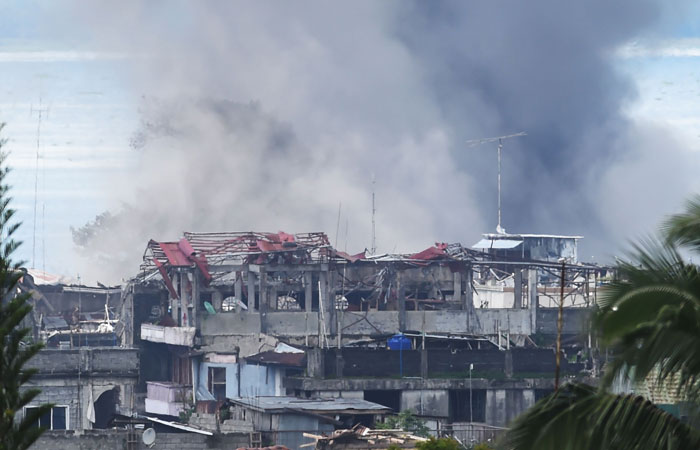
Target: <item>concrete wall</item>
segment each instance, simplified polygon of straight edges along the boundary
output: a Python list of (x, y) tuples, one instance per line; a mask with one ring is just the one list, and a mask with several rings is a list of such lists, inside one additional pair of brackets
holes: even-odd
[[(563, 319), (563, 334), (585, 334), (589, 331), (588, 327), (593, 310), (589, 308), (565, 308)], [(546, 334), (556, 334), (557, 330), (558, 308), (538, 308), (537, 313), (537, 319), (536, 332)]]
[(417, 390), (413, 391), (405, 390), (401, 392), (401, 410), (412, 410), (415, 414), (423, 416), (440, 417), (448, 417), (449, 413), (449, 396), (447, 390)]
[(91, 429), (93, 424), (87, 419), (87, 412), (92, 404), (106, 391), (117, 388), (119, 392), (118, 404), (122, 411), (131, 411), (134, 406), (134, 389), (138, 376), (138, 355), (136, 349), (125, 349), (112, 347), (106, 348), (84, 348), (69, 350), (42, 350), (34, 358), (29, 361), (28, 366), (37, 368), (39, 371), (24, 388), (37, 388), (42, 391), (28, 406), (50, 403), (60, 406), (68, 406), (68, 429)]
[(138, 349), (128, 349), (116, 347), (108, 347), (96, 348), (82, 347), (78, 349), (62, 350), (46, 349), (41, 351), (27, 363), (27, 367), (36, 368), (40, 371), (35, 377), (53, 377), (76, 374), (79, 372), (98, 376), (102, 374), (107, 374), (111, 376), (131, 376), (138, 375), (139, 366)]
[(486, 423), (490, 425), (503, 427), (508, 425), (514, 419), (523, 412), (534, 404), (534, 389), (491, 389), (486, 391)]
[(206, 314), (202, 316), (201, 325), (201, 334), (213, 336), (222, 335), (238, 335), (255, 334), (261, 332), (261, 317), (260, 313), (247, 311), (238, 313), (231, 312), (227, 313), (219, 313), (212, 315)]
[[(326, 378), (355, 377), (371, 377), (382, 378), (399, 377), (403, 368), (403, 377), (452, 378), (464, 378), (468, 376), (470, 365), (473, 365), (473, 377), (478, 378), (504, 379), (514, 376), (551, 376), (555, 370), (555, 355), (553, 349), (525, 348), (515, 348), (505, 351), (493, 349), (476, 350), (462, 349), (427, 349), (424, 353), (420, 350), (406, 350), (402, 352), (384, 349), (345, 348), (340, 351), (342, 359), (338, 361), (338, 349), (321, 350), (324, 360), (324, 373)], [(580, 373), (584, 367), (583, 363), (570, 363), (565, 359), (562, 359), (562, 373)], [(420, 371), (422, 363), (425, 374)], [(314, 364), (313, 360), (309, 359), (309, 364)], [(340, 366), (342, 373), (337, 372)], [(310, 366), (308, 372), (313, 372)]]
[[(100, 430), (98, 431), (89, 431), (82, 435), (76, 435), (71, 432), (45, 432), (31, 448), (31, 450), (123, 450), (127, 448), (127, 430)], [(166, 449), (199, 450), (210, 449), (232, 449), (249, 446), (249, 434), (244, 433), (210, 436), (192, 433), (171, 433), (157, 432), (156, 441), (151, 450)], [(135, 448), (145, 450), (149, 448), (143, 444), (141, 437), (142, 431), (137, 431), (138, 441)]]
[[(424, 329), (428, 333), (457, 333), (492, 334), (503, 333), (531, 335), (537, 332), (547, 334), (556, 334), (556, 326), (557, 308), (538, 308), (536, 316), (537, 323), (533, 324), (533, 315), (531, 309), (477, 308), (472, 312), (464, 310), (426, 311), (406, 311), (406, 330), (420, 331)], [(215, 337), (243, 336), (253, 336), (260, 333), (281, 337), (302, 338), (306, 336), (318, 336), (318, 314), (314, 312), (284, 312), (257, 313), (253, 312), (225, 313), (203, 316), (201, 332), (205, 343), (211, 343)], [(370, 311), (368, 312), (347, 312), (343, 314), (343, 336), (364, 336), (386, 334), (394, 334), (399, 332), (399, 311)], [(587, 308), (566, 308), (564, 312), (564, 332), (568, 334), (576, 334), (586, 330), (586, 324), (591, 310)], [(331, 327), (327, 327), (327, 333), (331, 333)]]
[(106, 377), (95, 379), (81, 377), (80, 381), (76, 378), (41, 379), (33, 380), (24, 386), (26, 388), (38, 388), (42, 392), (27, 406), (33, 406), (48, 403), (52, 403), (58, 406), (68, 406), (68, 429), (75, 430), (92, 429), (92, 424), (87, 417), (87, 412), (90, 407), (90, 399), (94, 404), (104, 392), (115, 388), (119, 390), (118, 406), (122, 412), (128, 413), (133, 407), (133, 396), (135, 379), (114, 378)]
[(501, 333), (520, 334), (532, 334), (533, 326), (531, 317), (531, 313), (529, 309), (476, 309), (476, 315), (479, 320), (481, 333), (486, 334), (496, 334), (500, 331)]

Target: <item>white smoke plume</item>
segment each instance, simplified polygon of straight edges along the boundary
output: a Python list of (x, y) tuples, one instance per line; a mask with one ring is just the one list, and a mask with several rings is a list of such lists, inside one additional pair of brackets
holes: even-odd
[[(342, 203), (338, 246), (353, 252), (371, 246), (371, 177), (376, 176), (378, 245), (381, 252), (420, 250), (438, 240), (471, 243), (481, 233), (495, 229), (495, 153), (493, 148), (466, 149), (464, 140), (526, 130), (528, 137), (508, 142), (504, 158), (504, 223), (508, 231), (584, 234), (592, 252), (602, 251), (652, 224), (688, 193), (690, 176), (683, 156), (664, 131), (626, 119), (623, 110), (635, 98), (632, 83), (615, 69), (614, 52), (622, 45), (655, 26), (662, 4), (654, 1), (589, 2), (575, 6), (554, 1), (497, 5), (491, 2), (126, 2), (77, 3), (71, 11), (106, 50), (133, 55), (123, 68), (135, 92), (145, 96), (141, 103), (142, 126), (132, 136), (140, 160), (128, 179), (119, 180), (113, 196), (118, 207), (98, 226), (89, 225), (75, 233), (80, 249), (92, 259), (103, 254), (102, 264), (89, 263), (84, 275), (111, 281), (134, 273), (148, 239), (177, 239), (184, 230), (326, 231), (335, 242), (338, 207)], [(655, 170), (675, 170), (674, 178), (656, 176)], [(645, 197), (668, 202), (641, 206)]]

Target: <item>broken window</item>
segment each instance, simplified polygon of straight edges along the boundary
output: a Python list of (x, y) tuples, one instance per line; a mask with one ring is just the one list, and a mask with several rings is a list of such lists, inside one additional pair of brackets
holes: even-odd
[[(64, 430), (68, 429), (68, 406), (55, 406), (42, 415), (34, 425), (36, 427), (41, 427), (50, 430)], [(25, 407), (25, 416), (38, 407), (31, 407)]]
[(211, 394), (215, 397), (217, 401), (226, 399), (226, 368), (222, 367), (209, 367), (208, 372), (208, 387)]

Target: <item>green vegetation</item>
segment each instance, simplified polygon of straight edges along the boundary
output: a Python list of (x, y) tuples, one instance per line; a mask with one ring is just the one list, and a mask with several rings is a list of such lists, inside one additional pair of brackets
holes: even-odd
[(439, 438), (431, 437), (426, 441), (417, 443), (415, 447), (419, 450), (461, 450), (462, 448), (460, 444), (454, 439), (450, 438)]
[(421, 419), (415, 416), (411, 410), (404, 410), (397, 415), (386, 418), (385, 422), (375, 424), (375, 429), (398, 429), (409, 432), (417, 436), (424, 437), (429, 437), (429, 430), (424, 421)]
[(539, 402), (517, 419), (505, 437), (506, 448), (517, 450), (532, 450), (545, 448), (638, 450), (653, 449), (674, 450), (700, 448), (700, 430), (670, 414), (641, 396), (630, 394), (617, 395), (612, 392), (613, 382), (628, 379), (633, 385), (650, 382), (669, 388), (687, 407), (692, 421), (696, 420), (700, 398), (700, 268), (682, 256), (685, 252), (700, 253), (700, 196), (687, 203), (685, 212), (671, 217), (664, 225), (659, 238), (648, 238), (634, 245), (625, 262), (618, 262), (617, 277), (605, 291), (594, 319), (602, 343), (612, 349), (615, 357), (607, 367), (601, 384), (598, 388), (582, 384), (569, 384)]
[[(16, 450), (25, 449), (32, 445), (44, 430), (35, 426), (40, 417), (50, 411), (52, 405), (43, 405), (22, 416), (22, 410), (41, 392), (37, 389), (21, 389), (37, 370), (23, 368), (25, 364), (43, 348), (41, 344), (30, 342), (30, 329), (22, 327), (22, 323), (29, 314), (32, 308), (28, 302), (29, 294), (17, 294), (17, 284), (23, 275), (19, 262), (13, 263), (11, 257), (20, 244), (12, 238), (20, 223), (13, 223), (14, 210), (10, 208), (9, 187), (6, 183), (9, 170), (6, 166), (7, 154), (0, 150), (0, 236), (3, 238), (0, 244), (0, 450)], [(0, 139), (0, 149), (6, 141)], [(4, 126), (0, 123), (0, 132)]]

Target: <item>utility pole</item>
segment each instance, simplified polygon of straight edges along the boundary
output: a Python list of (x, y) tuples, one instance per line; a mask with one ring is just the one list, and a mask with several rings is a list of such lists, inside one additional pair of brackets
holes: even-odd
[(498, 164), (497, 185), (498, 195), (497, 202), (498, 216), (497, 233), (501, 234), (505, 234), (505, 230), (502, 226), (501, 215), (501, 164), (502, 156), (503, 140), (522, 136), (526, 136), (526, 132), (520, 132), (515, 134), (501, 136), (488, 138), (470, 140), (466, 141), (468, 147), (474, 147), (483, 144), (494, 142), (498, 142), (497, 153), (497, 166)]

